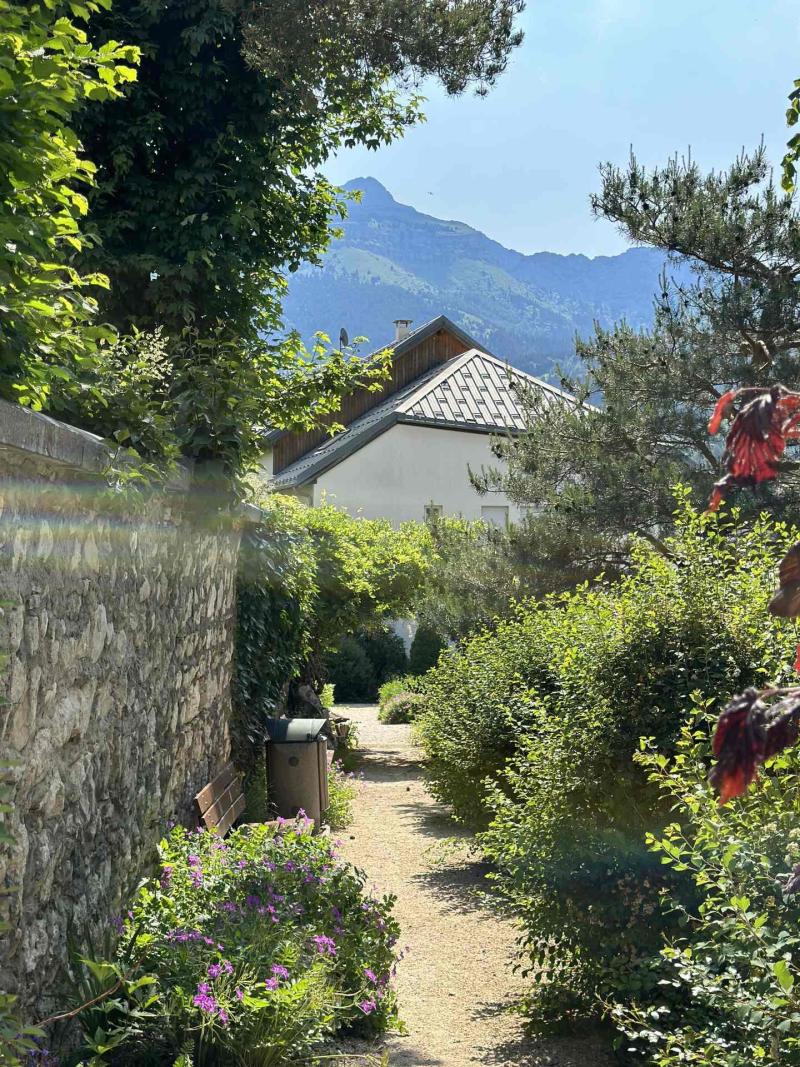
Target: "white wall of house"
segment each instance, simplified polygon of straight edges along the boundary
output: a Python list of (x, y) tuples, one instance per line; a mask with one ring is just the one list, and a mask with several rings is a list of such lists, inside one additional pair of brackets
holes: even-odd
[(313, 504), (318, 505), (324, 500), (368, 518), (384, 517), (397, 524), (405, 520), (424, 520), (426, 505), (440, 505), (443, 515), (492, 521), (502, 524), (506, 514), (511, 522), (518, 522), (522, 513), (503, 493), (478, 494), (470, 482), (468, 467), (477, 472), (484, 466), (497, 466), (497, 461), (490, 451), (490, 435), (486, 434), (398, 423), (321, 475), (313, 488)]

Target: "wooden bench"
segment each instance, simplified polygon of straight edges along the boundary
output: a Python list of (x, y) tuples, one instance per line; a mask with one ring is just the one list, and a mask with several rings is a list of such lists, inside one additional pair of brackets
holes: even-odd
[(243, 792), (241, 776), (236, 772), (233, 764), (228, 762), (218, 775), (194, 797), (201, 823), (209, 830), (216, 830), (220, 837), (225, 835), (245, 810), (245, 797)]

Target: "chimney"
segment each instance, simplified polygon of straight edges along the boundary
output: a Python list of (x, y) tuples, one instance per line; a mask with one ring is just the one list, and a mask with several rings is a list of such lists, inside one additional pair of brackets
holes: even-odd
[(413, 320), (403, 319), (394, 320), (395, 333), (394, 342), (399, 342), (405, 339), (412, 332), (411, 327)]

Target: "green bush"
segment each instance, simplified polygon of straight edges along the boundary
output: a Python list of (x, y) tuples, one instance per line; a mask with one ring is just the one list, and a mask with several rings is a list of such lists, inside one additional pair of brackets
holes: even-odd
[(412, 675), (406, 675), (394, 678), (385, 682), (379, 687), (378, 694), (378, 700), (381, 707), (390, 699), (399, 694), (408, 692), (417, 693), (420, 691), (420, 679)]
[(374, 668), (361, 643), (354, 637), (345, 637), (341, 642), (337, 651), (326, 659), (326, 671), (341, 703), (356, 702), (368, 702), (374, 700), (377, 690), (377, 680)]
[(339, 860), (329, 842), (312, 834), (309, 821), (285, 823), (276, 831), (264, 825), (239, 829), (223, 842), (215, 834), (175, 829), (160, 846), (161, 876), (142, 885), (122, 927), (116, 958), (76, 963), (77, 996), (83, 1001), (99, 996), (98, 1002), (77, 1014), (84, 1044), (70, 1062), (86, 1061), (116, 1067), (144, 1064), (202, 1063), (206, 1067), (267, 1067), (302, 1060), (322, 1037), (344, 1026), (376, 1031), (395, 1020), (395, 998), (389, 984), (398, 929), (390, 915), (393, 898), (373, 899), (364, 892), (364, 876)]
[(322, 688), (320, 692), (320, 701), (324, 709), (332, 709), (335, 705), (335, 686), (331, 683), (326, 683)]
[(378, 696), (380, 705), (378, 716), (379, 720), (387, 724), (398, 723), (409, 723), (419, 714), (425, 704), (420, 694), (420, 679), (412, 674), (404, 677), (392, 679), (380, 687)]
[(422, 675), (435, 666), (444, 647), (445, 643), (439, 634), (428, 626), (420, 625), (417, 630), (410, 648), (408, 666), (408, 671), (413, 675)]
[(759, 786), (732, 804), (720, 807), (708, 783), (711, 733), (717, 716), (698, 695), (694, 714), (683, 729), (673, 758), (665, 758), (652, 744), (637, 758), (672, 810), (671, 820), (661, 835), (649, 835), (650, 847), (660, 862), (692, 879), (697, 897), (691, 907), (667, 896), (659, 905), (661, 911), (677, 910), (682, 929), (649, 964), (658, 980), (645, 1000), (638, 996), (616, 1001), (610, 1012), (624, 1035), (619, 1044), (643, 1061), (658, 1067), (748, 1067), (760, 1063), (800, 1064), (800, 894), (785, 891), (792, 871), (800, 861), (800, 761), (794, 749), (769, 762)]
[[(523, 921), (525, 949), (539, 977), (537, 1013), (552, 1010), (563, 1018), (596, 1011), (596, 997), (615, 989), (640, 990), (652, 979), (641, 964), (660, 943), (662, 927), (671, 920), (656, 910), (659, 890), (679, 877), (644, 848), (645, 833), (667, 823), (669, 812), (641, 768), (631, 761), (641, 736), (650, 736), (663, 752), (672, 750), (686, 716), (692, 691), (723, 696), (778, 676), (793, 656), (795, 627), (767, 617), (764, 608), (773, 588), (775, 566), (794, 537), (785, 526), (763, 519), (748, 529), (733, 518), (697, 517), (682, 507), (676, 536), (668, 541), (669, 558), (641, 544), (628, 578), (521, 606), (515, 618), (445, 654), (422, 686), (426, 707), (418, 728), (429, 757), (430, 782), (436, 797), (451, 804), (460, 818), (486, 829), (481, 838), (486, 856), (497, 865), (497, 886)], [(673, 891), (692, 894), (691, 885)]]
[(409, 660), (402, 639), (386, 627), (377, 630), (361, 632), (356, 636), (372, 665), (379, 686), (387, 681), (407, 673), (409, 666)]
[(424, 703), (421, 695), (410, 692), (401, 692), (391, 697), (381, 705), (378, 716), (379, 720), (386, 724), (406, 724), (412, 722), (421, 711)]
[(352, 822), (353, 814), (352, 805), (357, 793), (357, 785), (354, 772), (347, 772), (340, 763), (334, 762), (330, 769), (328, 776), (329, 804), (323, 815), (324, 820), (332, 830), (343, 830)]
[(325, 664), (327, 675), (337, 684), (337, 692), (341, 700), (364, 702), (374, 701), (378, 698), (379, 686), (408, 669), (408, 659), (401, 639), (386, 628), (373, 631), (361, 631), (345, 637), (341, 642), (338, 649), (326, 657)]

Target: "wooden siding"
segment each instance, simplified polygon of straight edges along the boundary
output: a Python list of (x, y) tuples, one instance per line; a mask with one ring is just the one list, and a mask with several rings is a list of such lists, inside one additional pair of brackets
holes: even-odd
[[(410, 383), (433, 367), (442, 364), (466, 350), (467, 346), (446, 329), (440, 329), (436, 333), (403, 352), (393, 362), (391, 376), (380, 392), (370, 392), (365, 389), (359, 389), (344, 398), (340, 412), (327, 418), (326, 425), (336, 422), (348, 425), (396, 392)], [(329, 435), (324, 426), (310, 431), (290, 431), (282, 435), (273, 445), (273, 473), (278, 474), (292, 463), (327, 439)]]

